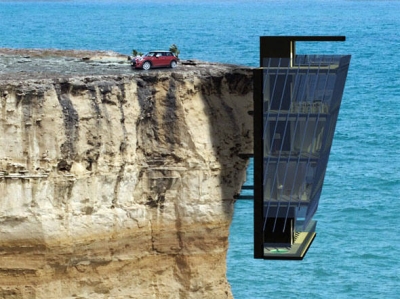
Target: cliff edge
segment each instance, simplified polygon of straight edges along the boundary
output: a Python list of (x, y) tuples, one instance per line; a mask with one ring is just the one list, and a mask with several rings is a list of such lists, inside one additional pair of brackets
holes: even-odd
[(248, 160), (241, 154), (252, 153), (252, 118), (248, 112), (252, 110), (252, 71), (244, 67), (184, 60), (177, 68), (140, 71), (131, 70), (126, 57), (106, 52), (23, 50), (0, 49), (0, 56), (0, 145), (0, 298), (81, 298), (232, 298), (226, 275), (226, 257), (234, 200), (244, 180)]

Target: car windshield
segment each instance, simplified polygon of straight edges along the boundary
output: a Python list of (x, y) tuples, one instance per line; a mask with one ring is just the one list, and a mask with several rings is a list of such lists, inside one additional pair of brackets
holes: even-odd
[(143, 56), (147, 57), (151, 57), (155, 55), (155, 52), (149, 52)]

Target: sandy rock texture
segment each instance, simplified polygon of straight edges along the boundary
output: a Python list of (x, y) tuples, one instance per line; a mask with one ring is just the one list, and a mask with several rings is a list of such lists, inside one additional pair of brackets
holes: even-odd
[(4, 50), (0, 52), (0, 195), (0, 298), (14, 299), (61, 298), (232, 298), (226, 276), (226, 257), (229, 231), (235, 199), (245, 178), (245, 172), (248, 161), (245, 155), (252, 152), (252, 72), (244, 67), (183, 60), (178, 68), (143, 71), (131, 70), (125, 56), (74, 51)]

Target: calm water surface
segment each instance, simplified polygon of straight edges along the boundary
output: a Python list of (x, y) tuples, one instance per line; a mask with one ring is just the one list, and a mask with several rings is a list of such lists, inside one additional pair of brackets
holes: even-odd
[(352, 54), (352, 59), (328, 169), (317, 215), (317, 237), (303, 262), (261, 261), (252, 259), (252, 203), (248, 201), (237, 202), (230, 235), (230, 246), (227, 259), (229, 280), (235, 298), (400, 298), (400, 231), (398, 222), (400, 183), (400, 61), (398, 53), (400, 42), (400, 1), (306, 1), (218, 0), (180, 1), (0, 1), (0, 47), (112, 50), (130, 55), (132, 49), (144, 52), (149, 49), (168, 48), (173, 42), (181, 49), (181, 57), (254, 66), (258, 64), (259, 35), (346, 35), (346, 43), (298, 43), (298, 53), (323, 53)]

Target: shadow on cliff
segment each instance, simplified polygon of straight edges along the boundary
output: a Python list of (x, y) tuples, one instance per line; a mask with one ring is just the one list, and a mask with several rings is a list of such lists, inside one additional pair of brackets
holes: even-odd
[[(208, 127), (210, 131), (212, 151), (215, 158), (215, 167), (219, 168), (220, 174), (218, 178), (222, 196), (222, 206), (226, 216), (231, 216), (233, 211), (233, 204), (245, 179), (245, 172), (248, 162), (248, 155), (252, 149), (252, 118), (248, 113), (252, 108), (252, 72), (248, 69), (232, 69), (228, 71), (222, 70), (214, 73), (204, 71), (198, 76), (200, 80), (194, 85), (195, 90), (188, 91), (187, 97), (192, 97), (191, 93), (198, 93), (203, 103), (204, 113), (208, 118)], [(185, 85), (184, 75), (174, 71), (171, 75), (163, 76), (158, 73), (151, 73), (141, 76), (138, 81), (137, 92), (141, 113), (137, 124), (138, 136), (137, 150), (142, 152), (148, 165), (152, 167), (167, 165), (182, 164), (187, 158), (184, 152), (196, 155), (196, 159), (205, 163), (209, 162), (197, 152), (190, 130), (184, 121), (186, 117), (178, 89)], [(156, 206), (164, 201), (163, 196), (165, 189), (170, 188), (171, 182), (161, 181), (153, 186), (155, 195), (148, 199), (148, 204)]]
[(252, 104), (253, 77), (250, 69), (246, 70), (240, 69), (232, 69), (231, 71), (218, 76), (214, 75), (210, 75), (204, 78), (202, 82), (201, 89), (202, 98), (206, 105), (205, 112), (209, 116), (210, 126), (210, 135), (215, 156), (221, 167), (219, 180), (222, 193), (222, 203), (226, 216), (232, 216), (233, 210), (233, 206), (240, 193), (241, 188), (246, 179), (246, 170), (249, 161), (249, 157), (252, 153), (252, 129), (253, 121), (249, 111), (253, 111)]

